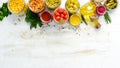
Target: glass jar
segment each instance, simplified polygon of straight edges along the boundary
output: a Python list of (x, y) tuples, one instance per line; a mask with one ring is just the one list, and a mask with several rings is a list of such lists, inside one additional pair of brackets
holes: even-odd
[(59, 8), (55, 9), (55, 11), (53, 13), (53, 18), (56, 23), (63, 24), (67, 22), (68, 22), (69, 18), (69, 14), (67, 10), (63, 8)]
[(78, 0), (67, 0), (65, 5), (66, 9), (70, 12), (68, 13), (76, 13), (80, 8), (80, 4)]
[(45, 5), (44, 0), (30, 0), (28, 5), (30, 10), (35, 13), (39, 13), (43, 11), (45, 9)]
[(48, 8), (51, 9), (55, 9), (60, 6), (61, 2), (61, 0), (46, 0), (45, 2)]
[(92, 25), (93, 26), (98, 29), (99, 27), (100, 29), (101, 25), (98, 20), (96, 12), (96, 9), (97, 5), (93, 2), (89, 2), (87, 3), (81, 7), (80, 12), (83, 17), (87, 23), (88, 25), (88, 23)]
[(78, 14), (74, 14), (70, 16), (70, 21), (69, 21), (71, 25), (75, 26), (75, 27), (79, 26), (82, 21), (82, 19), (80, 15)]
[(26, 0), (9, 0), (7, 5), (10, 12), (12, 13), (20, 16), (25, 14), (27, 12), (28, 6), (28, 4), (24, 1)]

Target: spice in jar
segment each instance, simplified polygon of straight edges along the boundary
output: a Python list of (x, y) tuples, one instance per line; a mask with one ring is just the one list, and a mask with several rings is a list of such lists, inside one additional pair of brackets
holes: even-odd
[(51, 12), (45, 11), (41, 14), (40, 18), (43, 23), (47, 24), (51, 21), (52, 17), (50, 13)]
[(39, 13), (43, 11), (45, 7), (45, 4), (43, 0), (30, 0), (29, 2), (29, 6), (30, 10), (34, 12), (35, 13)]

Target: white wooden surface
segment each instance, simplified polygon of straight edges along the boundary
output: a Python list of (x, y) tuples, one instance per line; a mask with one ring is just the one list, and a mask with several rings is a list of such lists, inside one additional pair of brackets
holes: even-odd
[[(106, 24), (102, 16), (100, 19), (100, 21), (102, 25), (101, 29), (97, 30), (90, 26), (86, 26), (83, 22), (80, 26), (80, 28), (76, 29), (77, 30), (71, 28), (74, 28), (68, 25), (69, 24), (61, 25), (63, 26), (54, 23), (54, 21), (49, 24), (50, 26), (45, 25), (41, 28), (39, 28), (31, 30), (29, 28), (29, 24), (28, 24), (24, 21), (24, 17), (16, 17), (15, 15), (11, 15), (3, 20), (0, 24), (0, 68), (120, 68), (120, 52), (120, 41), (119, 43), (120, 37), (120, 23), (119, 18), (120, 12), (119, 5), (118, 8), (112, 11), (111, 12), (110, 14), (112, 18), (112, 24)], [(81, 4), (82, 5), (90, 0), (79, 0)], [(6, 0), (0, 0), (0, 6), (2, 2), (6, 2)], [(64, 3), (63, 0), (62, 0), (62, 4), (61, 7), (64, 7)], [(64, 27), (64, 29), (61, 28)]]

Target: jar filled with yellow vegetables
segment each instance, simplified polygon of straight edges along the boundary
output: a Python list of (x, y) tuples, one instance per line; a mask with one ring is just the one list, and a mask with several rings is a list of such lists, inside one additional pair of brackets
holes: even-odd
[(101, 26), (100, 22), (99, 24), (98, 18), (96, 14), (96, 12), (97, 8), (96, 10), (97, 5), (93, 2), (89, 2), (87, 3), (80, 8), (80, 12), (85, 22), (88, 24), (88, 23), (92, 25), (96, 28), (100, 28)]
[(10, 12), (11, 12), (17, 15), (24, 15), (26, 12), (28, 8), (28, 4), (24, 1), (26, 0), (9, 0), (8, 3), (8, 5), (7, 5)]
[(65, 6), (67, 10), (71, 13), (76, 13), (80, 8), (80, 4), (78, 0), (67, 0)]
[(61, 2), (61, 0), (45, 0), (45, 2), (48, 8), (51, 9), (55, 9), (60, 6)]
[(118, 0), (106, 0), (104, 5), (105, 5), (108, 10), (110, 10), (115, 9), (118, 5)]

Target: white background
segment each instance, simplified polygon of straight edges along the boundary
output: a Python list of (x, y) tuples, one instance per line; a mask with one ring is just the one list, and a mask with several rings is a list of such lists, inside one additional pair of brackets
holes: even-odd
[[(120, 8), (118, 5), (118, 8), (110, 12), (110, 15), (112, 19), (112, 23), (110, 24), (106, 24), (102, 16), (99, 20), (101, 22), (102, 26), (99, 30), (94, 29), (92, 26), (87, 26), (83, 23), (81, 24), (79, 28), (75, 30), (69, 28), (74, 28), (67, 24), (63, 25), (61, 25), (55, 24), (54, 21), (50, 23), (50, 27), (45, 25), (41, 28), (39, 28), (31, 30), (29, 28), (29, 24), (28, 24), (24, 21), (24, 17), (18, 17), (14, 15), (11, 15), (0, 22), (0, 68), (120, 68), (120, 41), (119, 43), (120, 37), (120, 23), (119, 18), (120, 12)], [(88, 2), (90, 0), (79, 0), (81, 4), (82, 5)], [(3, 2), (7, 2), (4, 0), (0, 0), (0, 4), (1, 6)], [(64, 7), (64, 4), (63, 0), (62, 1), (62, 3), (61, 7)], [(60, 28), (63, 26), (65, 29)], [(53, 27), (54, 24), (57, 27)], [(21, 21), (17, 20), (20, 19)]]

